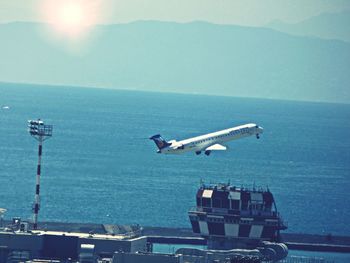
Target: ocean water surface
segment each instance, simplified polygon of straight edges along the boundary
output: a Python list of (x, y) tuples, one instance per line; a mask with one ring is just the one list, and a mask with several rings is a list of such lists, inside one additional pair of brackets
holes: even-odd
[[(350, 135), (350, 105), (237, 98), (95, 89), (6, 84), (0, 84), (0, 207), (7, 208), (6, 219), (16, 216), (28, 219), (32, 216), (31, 208), (34, 200), (37, 157), (37, 142), (28, 134), (26, 127), (28, 119), (41, 118), (54, 126), (54, 136), (44, 143), (41, 185), (41, 206), (39, 220), (46, 221), (81, 222), (127, 224), (136, 223), (147, 226), (191, 227), (186, 212), (195, 205), (195, 195), (201, 179), (207, 182), (228, 182), (237, 185), (269, 187), (275, 197), (278, 209), (289, 226), (287, 231), (323, 234), (350, 235)], [(208, 157), (204, 155), (197, 156), (193, 153), (181, 155), (157, 155), (154, 143), (146, 138), (159, 132), (167, 139), (182, 139), (250, 122), (256, 123), (264, 127), (264, 133), (259, 141), (253, 137), (230, 142), (228, 152), (215, 152)]]

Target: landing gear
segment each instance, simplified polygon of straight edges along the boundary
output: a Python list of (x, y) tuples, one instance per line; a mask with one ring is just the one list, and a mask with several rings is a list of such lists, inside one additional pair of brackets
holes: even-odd
[(205, 151), (205, 155), (209, 156), (211, 152), (212, 151), (209, 150)]
[(258, 134), (256, 134), (256, 138), (259, 139), (260, 137), (260, 135)]
[(200, 155), (201, 153), (201, 151), (196, 151), (196, 153), (195, 151), (196, 155)]

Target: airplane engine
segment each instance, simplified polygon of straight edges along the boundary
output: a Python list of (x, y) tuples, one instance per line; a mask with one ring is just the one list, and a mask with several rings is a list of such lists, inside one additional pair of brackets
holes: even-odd
[(177, 149), (183, 150), (184, 149), (184, 145), (182, 144), (176, 144), (178, 145), (173, 145), (175, 146), (174, 149), (179, 150)]

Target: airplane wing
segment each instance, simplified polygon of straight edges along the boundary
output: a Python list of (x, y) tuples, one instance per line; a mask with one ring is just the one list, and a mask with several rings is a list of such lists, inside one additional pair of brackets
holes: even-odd
[(212, 145), (205, 149), (205, 151), (210, 151), (221, 150), (225, 150), (228, 148), (220, 144), (215, 144), (213, 145)]

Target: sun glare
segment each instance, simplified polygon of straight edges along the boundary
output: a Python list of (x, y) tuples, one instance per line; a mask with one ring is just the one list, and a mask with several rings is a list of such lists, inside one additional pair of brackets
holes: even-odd
[(50, 25), (51, 29), (56, 32), (56, 36), (65, 38), (74, 39), (80, 39), (86, 36), (92, 28), (94, 26), (101, 21), (99, 15), (101, 12), (101, 0), (46, 0), (41, 2), (40, 10), (44, 21)]
[(81, 6), (76, 3), (68, 3), (68, 4), (62, 7), (62, 9), (58, 15), (59, 15), (59, 23), (63, 26), (61, 27), (71, 28), (75, 28), (84, 26), (85, 21), (84, 20), (84, 15), (85, 13)]

